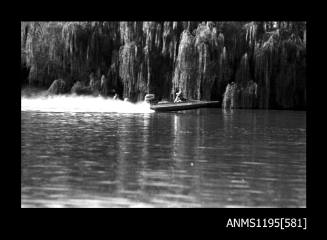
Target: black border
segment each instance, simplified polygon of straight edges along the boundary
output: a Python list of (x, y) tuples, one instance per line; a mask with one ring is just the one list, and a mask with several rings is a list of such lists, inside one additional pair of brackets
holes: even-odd
[[(5, 92), (5, 108), (10, 116), (9, 123), (4, 127), (9, 133), (8, 137), (10, 146), (9, 155), (4, 159), (12, 163), (12, 170), (7, 171), (10, 182), (10, 189), (13, 193), (14, 199), (9, 199), (10, 205), (17, 208), (21, 207), (20, 196), (21, 192), (20, 155), (19, 150), (20, 146), (21, 128), (20, 81), (20, 62), (15, 63), (19, 59), (19, 45), (20, 38), (18, 29), (21, 21), (38, 20), (108, 20), (195, 20), (202, 19), (209, 20), (213, 19), (224, 20), (268, 20), (272, 19), (280, 20), (289, 19), (293, 21), (300, 20), (307, 20), (307, 44), (307, 58), (311, 62), (307, 61), (307, 86), (307, 203), (307, 207), (303, 209), (286, 209), (282, 208), (274, 209), (207, 209), (195, 210), (174, 214), (170, 210), (157, 213), (149, 214), (150, 220), (143, 222), (139, 222), (140, 225), (151, 224), (151, 218), (155, 218), (158, 224), (155, 229), (172, 231), (174, 229), (189, 231), (198, 227), (214, 232), (219, 231), (227, 232), (238, 231), (245, 232), (252, 231), (267, 232), (263, 229), (226, 229), (225, 225), (228, 218), (237, 217), (258, 217), (262, 218), (275, 217), (308, 217), (308, 228), (307, 232), (315, 229), (316, 221), (313, 216), (314, 202), (314, 188), (315, 162), (324, 160), (312, 147), (320, 146), (314, 138), (315, 129), (320, 126), (314, 122), (315, 108), (320, 107), (317, 100), (320, 95), (312, 88), (317, 84), (310, 82), (316, 80), (323, 81), (324, 76), (315, 76), (314, 64), (314, 47), (318, 45), (314, 35), (316, 22), (312, 20), (313, 16), (308, 8), (300, 3), (295, 3), (296, 8), (281, 6), (277, 3), (271, 3), (270, 7), (268, 3), (245, 3), (237, 6), (238, 10), (234, 11), (236, 3), (229, 3), (235, 6), (227, 6), (218, 2), (216, 4), (208, 5), (201, 3), (192, 4), (191, 2), (182, 4), (177, 7), (174, 3), (160, 3), (150, 2), (146, 4), (140, 4), (136, 2), (132, 4), (123, 2), (124, 6), (110, 5), (98, 5), (89, 7), (90, 3), (81, 3), (82, 7), (74, 8), (52, 3), (46, 11), (37, 9), (30, 11), (28, 7), (22, 5), (20, 14), (15, 21), (11, 21), (8, 31), (8, 51), (13, 60), (6, 72), (10, 74), (4, 78), (9, 79), (10, 86)], [(264, 5), (265, 10), (258, 10), (253, 6), (257, 4)], [(137, 222), (137, 217), (131, 217), (127, 222)], [(179, 224), (183, 224), (186, 228), (180, 229)], [(142, 214), (144, 218), (148, 217), (147, 212)], [(126, 215), (138, 215), (140, 212)], [(269, 232), (278, 230), (270, 228)], [(290, 228), (288, 231), (299, 231)], [(149, 6), (156, 9), (149, 10)], [(289, 16), (298, 14), (303, 14), (296, 16)], [(48, 13), (50, 7), (52, 12)], [(164, 219), (169, 219), (167, 223)], [(188, 8), (192, 5), (192, 9)]]

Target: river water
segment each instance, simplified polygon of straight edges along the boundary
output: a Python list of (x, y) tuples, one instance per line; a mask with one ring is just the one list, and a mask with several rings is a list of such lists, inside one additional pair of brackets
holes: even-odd
[[(118, 110), (109, 112), (102, 108), (98, 111), (83, 111), (90, 101), (79, 99), (79, 111), (74, 111), (61, 104), (62, 111), (51, 108), (51, 101), (44, 99), (46, 108), (30, 104), (26, 99), (22, 99), (21, 124), (21, 207), (28, 207), (306, 207), (306, 112), (298, 111), (256, 110), (242, 110), (202, 109), (165, 113), (155, 113), (136, 105), (132, 107), (121, 102)], [(93, 107), (97, 109), (96, 104), (92, 101)]]

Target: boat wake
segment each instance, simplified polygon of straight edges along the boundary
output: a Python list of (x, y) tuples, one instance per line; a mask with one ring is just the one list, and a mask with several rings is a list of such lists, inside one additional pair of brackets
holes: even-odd
[(47, 96), (43, 93), (31, 96), (21, 96), (21, 111), (29, 111), (52, 112), (103, 112), (126, 113), (150, 113), (155, 112), (150, 109), (150, 105), (145, 102), (133, 103), (125, 101), (119, 100), (114, 100), (111, 98), (105, 98), (100, 96), (96, 97), (92, 96), (79, 96), (71, 94), (67, 95), (63, 95)]

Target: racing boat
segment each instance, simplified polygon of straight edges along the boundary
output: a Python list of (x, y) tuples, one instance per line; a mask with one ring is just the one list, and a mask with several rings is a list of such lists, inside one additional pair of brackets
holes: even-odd
[(156, 112), (163, 111), (176, 111), (192, 109), (200, 108), (215, 107), (219, 107), (219, 101), (209, 101), (191, 100), (193, 101), (188, 101), (175, 103), (169, 102), (160, 102), (156, 104), (151, 104), (150, 107), (153, 110), (158, 111)]

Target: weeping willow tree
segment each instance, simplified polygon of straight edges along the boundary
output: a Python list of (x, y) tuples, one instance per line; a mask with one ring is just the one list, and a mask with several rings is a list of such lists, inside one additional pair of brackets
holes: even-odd
[[(226, 86), (231, 80), (232, 74), (232, 70), (230, 65), (229, 65), (226, 48), (225, 45), (219, 57), (219, 64), (218, 79), (216, 82), (217, 87), (216, 88), (217, 96), (216, 94), (216, 99), (221, 100)], [(222, 33), (221, 36), (222, 37), (223, 37)]]
[[(236, 66), (233, 71), (235, 75), (230, 78), (237, 84), (227, 86), (224, 96), (224, 101), (230, 107), (237, 108), (276, 108), (280, 109), (297, 108), (305, 108), (306, 102), (305, 87), (306, 75), (306, 48), (305, 44), (306, 38), (305, 23), (301, 22), (294, 23), (280, 22), (251, 22), (244, 25), (242, 34), (237, 34), (241, 40), (245, 35), (245, 40), (239, 41), (241, 44), (238, 52), (235, 47), (229, 66)], [(239, 65), (237, 65), (239, 53), (244, 53)], [(229, 101), (228, 98), (234, 98)]]
[(174, 77), (177, 61), (182, 32), (184, 31), (183, 24), (182, 22), (164, 22), (163, 28), (162, 39), (163, 44), (162, 45), (162, 53), (161, 51), (162, 61), (158, 65), (161, 69), (162, 83), (159, 87), (162, 91), (161, 97), (168, 99), (174, 99), (174, 94), (178, 85)]
[(197, 50), (198, 58), (198, 71), (197, 82), (198, 90), (197, 99), (211, 99), (212, 89), (219, 76), (219, 66), (219, 57), (223, 51), (224, 47), (224, 39), (223, 34), (218, 34), (217, 29), (212, 22), (207, 22), (207, 24), (200, 24), (196, 30), (195, 35), (195, 46)]
[[(28, 22), (26, 23), (22, 23), (21, 27), (24, 29), (24, 35), (22, 36), (21, 47), (21, 58), (22, 64), (26, 64), (30, 68), (29, 77), (29, 83), (36, 85), (46, 85), (46, 79), (53, 73), (53, 69), (62, 63), (56, 61), (55, 54), (63, 51), (56, 51), (57, 49), (52, 46), (58, 44), (58, 48), (64, 46), (58, 42), (58, 28), (53, 26), (49, 28), (50, 23), (38, 22)], [(56, 74), (60, 74), (58, 71)]]
[(184, 30), (182, 34), (179, 46), (178, 55), (176, 61), (176, 65), (173, 79), (172, 96), (177, 89), (182, 91), (183, 96), (190, 99), (196, 99), (197, 93), (198, 84), (196, 81), (196, 70), (198, 66), (196, 52), (194, 45), (194, 41), (195, 41), (194, 37), (188, 30)]
[(226, 90), (223, 101), (223, 108), (255, 108), (257, 104), (257, 84), (253, 81), (250, 73), (250, 69), (248, 55), (246, 52), (242, 57), (240, 65), (236, 73), (235, 82), (227, 85)]
[(116, 33), (119, 27), (116, 22), (71, 22), (65, 24), (62, 33), (62, 38), (65, 43), (65, 70), (74, 80), (79, 79), (84, 79), (84, 81), (88, 81), (88, 76), (90, 72), (94, 72), (98, 80), (102, 74), (107, 74), (108, 68), (112, 62), (113, 50), (119, 46), (119, 35)]
[(121, 22), (120, 25), (120, 30), (122, 42), (123, 45), (120, 47), (119, 54), (119, 76), (121, 77), (124, 86), (123, 91), (123, 97), (126, 97), (135, 100), (135, 99), (140, 100), (141, 97), (140, 92), (145, 94), (148, 90), (149, 82), (149, 64), (147, 60), (148, 52), (149, 51), (148, 47), (142, 48), (143, 43), (144, 39), (142, 35), (144, 26), (143, 26), (142, 22)]
[(189, 31), (191, 24), (188, 24), (188, 29), (184, 30), (182, 34), (176, 61), (172, 90), (180, 89), (186, 98), (193, 99), (211, 99), (212, 93), (220, 87), (217, 83), (220, 77), (220, 73), (226, 65), (226, 48), (224, 52), (224, 38), (223, 34), (218, 32), (213, 22), (208, 22), (206, 23), (199, 23), (197, 27), (191, 32)]
[(22, 22), (21, 27), (25, 35), (21, 37), (22, 55), (21, 53), (22, 62), (31, 68), (29, 76), (29, 80), (30, 84), (42, 85), (49, 86), (54, 79), (59, 78), (64, 78), (69, 84), (73, 83), (76, 79), (87, 81), (87, 78), (90, 71), (100, 72), (105, 70), (110, 63), (112, 50), (117, 42), (117, 37), (115, 25), (114, 23), (92, 22)]
[(306, 46), (304, 40), (300, 37), (299, 33), (295, 33), (289, 28), (282, 28), (266, 33), (264, 40), (260, 43), (256, 43), (254, 51), (254, 65), (255, 77), (259, 85), (259, 108), (297, 108), (304, 107), (306, 104), (305, 94), (306, 68)]

